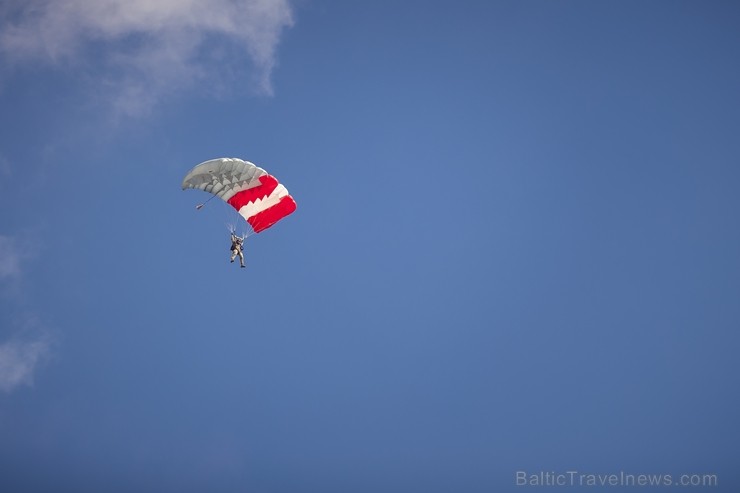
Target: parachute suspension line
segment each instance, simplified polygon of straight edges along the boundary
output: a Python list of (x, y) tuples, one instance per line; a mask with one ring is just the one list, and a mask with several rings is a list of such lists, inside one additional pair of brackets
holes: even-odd
[(244, 240), (250, 236), (254, 233), (253, 229), (250, 227), (242, 229), (238, 231), (236, 227), (232, 223), (227, 223), (226, 226), (229, 232), (240, 237)]
[(229, 232), (241, 237), (245, 239), (255, 233), (251, 225), (245, 221), (243, 217), (231, 207), (228, 205), (229, 215), (228, 220), (223, 223)]
[(212, 195), (211, 197), (204, 202), (197, 205), (196, 206), (196, 210), (199, 210), (203, 208), (209, 201), (216, 197), (216, 195)]
[(234, 234), (238, 234), (243, 239), (245, 239), (254, 234), (254, 231), (252, 227), (247, 223), (245, 227), (240, 228), (238, 232), (237, 233), (237, 228), (230, 224), (229, 227), (230, 227), (230, 231), (234, 233)]

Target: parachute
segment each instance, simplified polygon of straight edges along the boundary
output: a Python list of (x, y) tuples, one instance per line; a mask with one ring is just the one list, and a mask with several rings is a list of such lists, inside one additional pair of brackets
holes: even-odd
[[(297, 204), (286, 188), (273, 176), (250, 162), (235, 158), (220, 158), (203, 162), (188, 172), (182, 182), (182, 189), (199, 189), (214, 195), (207, 200), (218, 197), (235, 209), (246, 221), (254, 233), (258, 233), (270, 227), (296, 210)], [(204, 204), (198, 204), (197, 209), (202, 208)]]

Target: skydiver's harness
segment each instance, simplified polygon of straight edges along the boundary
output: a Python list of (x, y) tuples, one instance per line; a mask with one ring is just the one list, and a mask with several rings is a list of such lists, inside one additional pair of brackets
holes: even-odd
[(235, 236), (232, 236), (232, 242), (230, 250), (233, 251), (241, 251), (243, 248), (243, 239)]

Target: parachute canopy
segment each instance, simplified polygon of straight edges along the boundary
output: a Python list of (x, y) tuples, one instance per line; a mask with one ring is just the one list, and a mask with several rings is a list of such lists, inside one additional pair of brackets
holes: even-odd
[(182, 183), (182, 189), (198, 189), (213, 194), (229, 204), (245, 219), (256, 233), (263, 231), (296, 210), (296, 203), (286, 188), (264, 170), (250, 162), (235, 158), (218, 158), (201, 163), (188, 172)]

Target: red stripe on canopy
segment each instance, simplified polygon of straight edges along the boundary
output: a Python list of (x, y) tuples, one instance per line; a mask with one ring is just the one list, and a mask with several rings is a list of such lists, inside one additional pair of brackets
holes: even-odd
[(270, 227), (281, 219), (295, 211), (297, 207), (296, 201), (289, 195), (281, 198), (281, 200), (276, 204), (250, 217), (247, 220), (257, 234), (258, 233)]
[(238, 211), (244, 206), (259, 199), (263, 199), (269, 196), (275, 189), (278, 185), (277, 179), (270, 175), (263, 175), (259, 177), (260, 185), (238, 192), (228, 200), (228, 203)]

